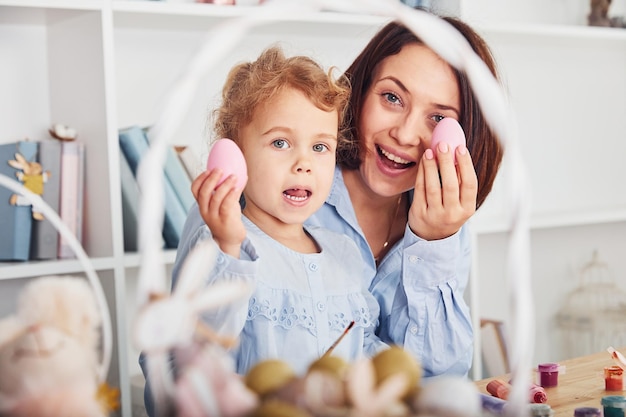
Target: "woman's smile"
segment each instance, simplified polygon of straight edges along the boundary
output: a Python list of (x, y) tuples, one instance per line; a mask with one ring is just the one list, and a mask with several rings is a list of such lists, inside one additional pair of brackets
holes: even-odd
[(394, 169), (406, 169), (412, 167), (417, 163), (403, 158), (402, 157), (384, 149), (380, 146), (376, 144), (376, 149), (382, 163), (387, 166)]

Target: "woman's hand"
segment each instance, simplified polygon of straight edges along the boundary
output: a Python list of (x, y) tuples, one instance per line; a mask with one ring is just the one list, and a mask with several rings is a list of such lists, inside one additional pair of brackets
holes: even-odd
[(426, 240), (436, 240), (448, 237), (457, 232), (461, 227), (476, 211), (476, 200), (478, 188), (478, 181), (470, 155), (465, 146), (459, 146), (456, 150), (456, 154), (458, 165), (454, 164), (454, 157), (447, 143), (440, 143), (437, 148), (437, 159), (430, 148), (425, 151), (419, 164), (414, 193), (414, 198), (409, 213), (409, 226), (416, 235)]
[(192, 183), (191, 190), (198, 204), (201, 216), (211, 231), (213, 238), (223, 252), (238, 258), (240, 253), (240, 247), (247, 234), (241, 218), (242, 213), (239, 201), (241, 190), (236, 190), (236, 180), (235, 176), (230, 176), (218, 186), (216, 186), (222, 176), (221, 169), (202, 172)]

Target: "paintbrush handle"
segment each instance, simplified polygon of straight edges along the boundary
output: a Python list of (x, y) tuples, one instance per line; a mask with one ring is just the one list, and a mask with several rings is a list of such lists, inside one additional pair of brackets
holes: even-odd
[(329, 356), (335, 348), (341, 341), (355, 324), (355, 321), (351, 321), (350, 323), (340, 336), (329, 348), (322, 356), (322, 357)]

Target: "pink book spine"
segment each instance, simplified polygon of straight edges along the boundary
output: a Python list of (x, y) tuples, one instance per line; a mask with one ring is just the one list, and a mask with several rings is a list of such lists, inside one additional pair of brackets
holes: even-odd
[[(61, 168), (60, 207), (59, 214), (62, 220), (80, 241), (80, 237), (76, 235), (79, 233), (78, 223), (79, 219), (78, 212), (79, 173), (80, 167), (79, 159), (80, 157), (79, 144), (76, 142), (64, 142), (62, 147)], [(64, 259), (75, 258), (76, 256), (66, 240), (61, 237), (59, 239), (58, 258)]]

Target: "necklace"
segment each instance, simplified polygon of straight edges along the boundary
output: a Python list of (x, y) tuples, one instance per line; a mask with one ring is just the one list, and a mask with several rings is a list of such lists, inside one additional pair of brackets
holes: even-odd
[(398, 199), (393, 217), (391, 218), (389, 227), (385, 241), (382, 246), (379, 252), (378, 256), (374, 257), (376, 263), (378, 264), (379, 261), (386, 248), (388, 247), (394, 223), (396, 218), (398, 214), (402, 199), (402, 194), (401, 194)]

